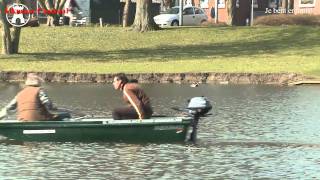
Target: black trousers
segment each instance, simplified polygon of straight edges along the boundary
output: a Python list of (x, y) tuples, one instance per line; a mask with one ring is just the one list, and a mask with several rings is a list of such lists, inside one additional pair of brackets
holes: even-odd
[(68, 112), (59, 112), (54, 114), (52, 119), (50, 120), (53, 121), (61, 121), (65, 119), (70, 119), (71, 118), (71, 114)]
[[(112, 115), (113, 119), (117, 120), (128, 119), (139, 119), (139, 115), (138, 114), (134, 108), (135, 107), (121, 107), (113, 110)], [(147, 119), (151, 118), (152, 114), (153, 113), (152, 108), (147, 106), (143, 108), (145, 113), (145, 118)]]

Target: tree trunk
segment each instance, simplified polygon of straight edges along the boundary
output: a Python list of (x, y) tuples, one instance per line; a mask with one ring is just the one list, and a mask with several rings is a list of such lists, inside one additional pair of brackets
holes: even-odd
[(10, 32), (10, 28), (8, 23), (6, 19), (5, 8), (6, 6), (7, 8), (7, 4), (6, 0), (2, 0), (0, 1), (1, 11), (1, 16), (2, 40), (2, 49), (1, 53), (7, 55), (12, 53), (11, 39)]
[(132, 26), (133, 30), (140, 32), (144, 32), (158, 29), (155, 23), (154, 22), (150, 12), (151, 12), (150, 7), (152, 0), (137, 0), (136, 3), (136, 9), (135, 18), (134, 22)]
[(10, 31), (10, 27), (9, 26), (6, 22), (2, 22), (2, 42), (3, 46), (2, 47), (2, 54), (7, 54), (5, 55), (13, 54), (17, 54), (19, 49), (19, 45), (20, 37), (21, 27), (13, 27), (13, 31)]
[(123, 27), (127, 27), (128, 26), (128, 22), (129, 12), (130, 8), (131, 0), (126, 0), (123, 12)]
[(12, 52), (13, 54), (17, 54), (19, 49), (19, 44), (20, 38), (21, 28), (19, 27), (14, 27), (12, 32), (11, 33), (11, 38)]
[(233, 25), (231, 26), (235, 25), (235, 21), (236, 7), (236, 0), (227, 0), (227, 4), (228, 18), (227, 24), (229, 25)]
[(7, 55), (12, 54), (11, 38), (10, 34), (10, 30), (9, 26), (4, 26), (3, 24), (2, 31), (2, 54), (3, 54)]

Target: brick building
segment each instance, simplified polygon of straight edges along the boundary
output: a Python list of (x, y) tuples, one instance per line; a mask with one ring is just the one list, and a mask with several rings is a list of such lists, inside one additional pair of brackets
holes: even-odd
[[(249, 0), (238, 0), (236, 4), (236, 10), (235, 21), (236, 25), (246, 25), (247, 20), (251, 19), (250, 18), (250, 13), (251, 1)], [(215, 9), (216, 0), (193, 0), (195, 6), (200, 7), (205, 10), (209, 19), (209, 21), (213, 21), (214, 7)], [(226, 22), (228, 21), (228, 17), (227, 6), (228, 1), (224, 0), (218, 0), (218, 21), (221, 22)], [(254, 5), (255, 9), (259, 7)], [(261, 1), (266, 1), (264, 0), (263, 0)]]
[(320, 15), (320, 0), (295, 0), (294, 3), (294, 14), (309, 14)]
[[(254, 13), (253, 14), (254, 18), (259, 16), (268, 15), (266, 12), (266, 9), (271, 9), (273, 13), (268, 13), (271, 14), (287, 13), (290, 14), (309, 14), (320, 15), (320, 0), (287, 0), (287, 3), (285, 2), (286, 0), (253, 0)], [(237, 0), (237, 5), (236, 13), (235, 17), (236, 25), (246, 25), (247, 21), (251, 16), (251, 0)], [(209, 19), (209, 21), (213, 21), (212, 8), (214, 9), (216, 3), (215, 0), (184, 0), (185, 4), (192, 4), (205, 10)], [(218, 10), (219, 18), (218, 17), (219, 22), (227, 22), (228, 20), (227, 3), (229, 2), (226, 0), (218, 0), (219, 2)], [(175, 0), (175, 5), (178, 5), (179, 0)]]

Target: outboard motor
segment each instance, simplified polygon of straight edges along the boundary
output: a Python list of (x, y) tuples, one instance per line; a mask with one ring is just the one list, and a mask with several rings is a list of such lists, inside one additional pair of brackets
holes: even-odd
[(212, 108), (212, 106), (208, 99), (207, 98), (202, 96), (203, 97), (194, 97), (189, 100), (188, 101), (188, 107), (185, 109), (187, 109), (189, 114), (193, 116), (193, 119), (191, 125), (188, 130), (185, 141), (195, 142), (196, 140), (198, 124), (200, 117), (205, 117)]
[(212, 109), (212, 105), (210, 103), (206, 98), (202, 96), (203, 97), (194, 97), (190, 99), (188, 105), (187, 109), (192, 110), (189, 113), (193, 114), (196, 113), (200, 116), (204, 116)]

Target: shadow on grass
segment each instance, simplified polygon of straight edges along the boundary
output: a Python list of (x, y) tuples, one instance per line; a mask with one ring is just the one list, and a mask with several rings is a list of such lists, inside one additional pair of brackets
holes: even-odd
[[(304, 50), (309, 50), (315, 47), (319, 47), (319, 39), (315, 39), (315, 37), (319, 37), (314, 30), (309, 32), (307, 28), (298, 28), (296, 29), (285, 29), (282, 31), (272, 32), (263, 36), (263, 39), (255, 39), (248, 41), (237, 41), (233, 42), (200, 44), (179, 46), (180, 45), (159, 45), (158, 47), (148, 48), (137, 48), (108, 51), (83, 51), (61, 52), (51, 52), (27, 53), (10, 57), (6, 56), (0, 57), (0, 59), (21, 59), (31, 61), (48, 61), (52, 60), (56, 61), (63, 60), (80, 60), (106, 62), (111, 61), (138, 61), (142, 59), (153, 61), (158, 61), (160, 62), (174, 60), (182, 60), (213, 59), (219, 57), (240, 57), (238, 58), (255, 57), (261, 55), (279, 55), (283, 52), (291, 50), (293, 52), (297, 50), (300, 54), (307, 56), (319, 54), (316, 52), (304, 52)], [(312, 33), (312, 37), (306, 37), (307, 33)]]

